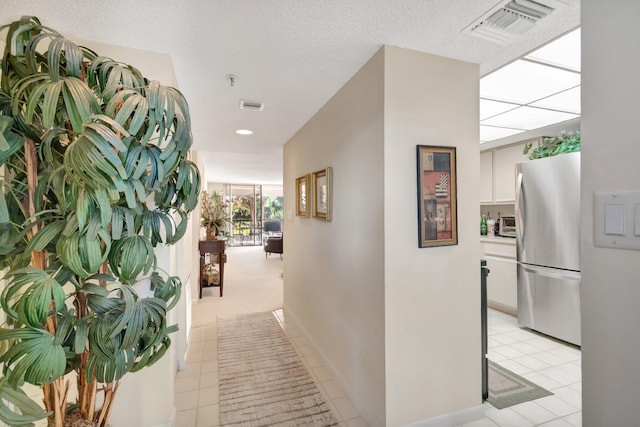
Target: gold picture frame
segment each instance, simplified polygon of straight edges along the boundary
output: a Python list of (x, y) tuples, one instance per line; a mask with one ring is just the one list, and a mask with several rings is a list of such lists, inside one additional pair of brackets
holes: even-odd
[(332, 171), (331, 166), (312, 173), (312, 189), (313, 193), (312, 202), (312, 209), (314, 218), (326, 221), (331, 221), (332, 197), (331, 177)]
[(457, 226), (457, 195), (456, 172), (456, 147), (428, 146), (417, 145), (418, 203), (419, 248), (439, 246), (458, 245)]
[(309, 190), (311, 185), (310, 178), (310, 174), (305, 175), (297, 178), (296, 181), (296, 215), (303, 217), (310, 217), (310, 207), (309, 209), (310, 201), (309, 196), (310, 192)]

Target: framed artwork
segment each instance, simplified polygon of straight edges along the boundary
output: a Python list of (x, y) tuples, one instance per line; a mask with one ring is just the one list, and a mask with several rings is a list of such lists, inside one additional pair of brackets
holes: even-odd
[(309, 190), (311, 184), (310, 181), (310, 174), (307, 174), (296, 179), (296, 216), (309, 217), (310, 213), (310, 209)]
[(438, 246), (454, 245), (458, 244), (457, 229), (456, 169), (456, 147), (427, 146), (417, 145), (418, 206), (419, 248)]
[(331, 166), (326, 168), (312, 173), (313, 193), (312, 201), (313, 217), (319, 219), (327, 221), (331, 221), (331, 201), (332, 197), (331, 192), (331, 176), (332, 170)]

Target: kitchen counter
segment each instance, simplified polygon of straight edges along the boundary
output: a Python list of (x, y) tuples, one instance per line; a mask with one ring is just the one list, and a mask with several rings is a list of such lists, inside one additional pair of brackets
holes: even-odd
[(493, 236), (480, 236), (480, 241), (483, 242), (498, 243), (514, 245), (516, 244), (516, 239), (514, 238), (509, 237)]

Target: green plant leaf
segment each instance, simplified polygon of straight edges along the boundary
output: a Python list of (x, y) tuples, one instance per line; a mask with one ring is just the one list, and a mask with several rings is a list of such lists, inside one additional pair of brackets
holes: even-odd
[(110, 265), (113, 271), (123, 283), (129, 283), (135, 280), (138, 275), (142, 273), (146, 274), (155, 262), (155, 256), (152, 245), (148, 239), (142, 236), (135, 235), (124, 237), (114, 242), (108, 256)]
[(55, 337), (44, 329), (20, 328), (18, 329), (0, 329), (0, 340), (17, 340), (8, 351), (0, 356), (0, 362), (4, 362), (6, 366), (11, 368), (7, 377), (9, 384), (16, 386), (22, 378), (32, 384), (39, 385), (51, 382), (64, 374), (66, 363), (66, 358), (64, 350), (61, 345), (55, 343)]
[(10, 426), (19, 427), (34, 427), (36, 421), (40, 420), (46, 417), (49, 413), (44, 411), (38, 404), (30, 398), (21, 389), (12, 387), (4, 377), (0, 379), (0, 420)]
[(81, 78), (81, 70), (84, 57), (84, 53), (76, 44), (61, 36), (51, 39), (48, 49), (48, 62), (50, 75), (55, 82), (60, 78), (60, 70), (63, 69), (66, 75)]
[(31, 240), (27, 246), (26, 250), (29, 252), (38, 251), (42, 251), (61, 234), (64, 229), (66, 224), (64, 220), (59, 220), (47, 224), (37, 232), (35, 236)]

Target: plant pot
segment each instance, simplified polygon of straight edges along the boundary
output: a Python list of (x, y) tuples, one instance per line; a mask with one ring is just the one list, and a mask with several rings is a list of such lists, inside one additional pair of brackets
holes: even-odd
[(206, 227), (206, 239), (209, 240), (217, 240), (218, 231), (217, 230), (215, 227)]

